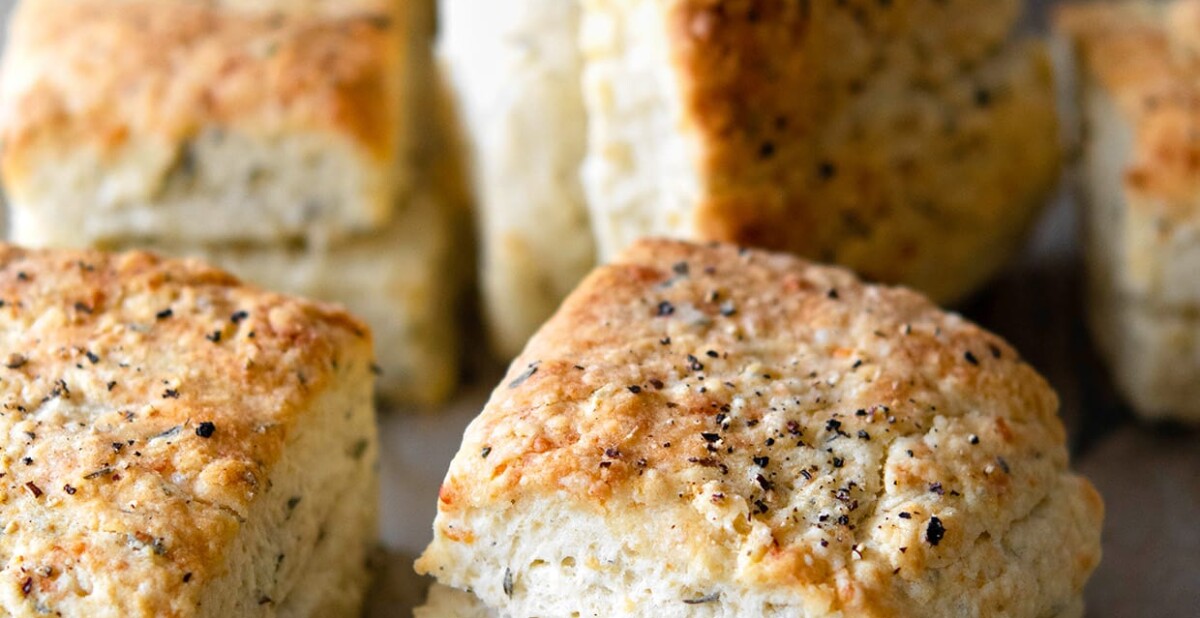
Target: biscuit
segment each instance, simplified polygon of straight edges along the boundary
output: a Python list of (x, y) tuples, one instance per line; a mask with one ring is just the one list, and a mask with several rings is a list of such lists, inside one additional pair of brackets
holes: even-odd
[(1010, 38), (1020, 2), (964, 2), (716, 3), (706, 0), (586, 0), (583, 22), (584, 94), (590, 126), (583, 181), (601, 258), (608, 259), (637, 238), (648, 235), (734, 242), (786, 251), (850, 267), (869, 279), (914, 286), (942, 304), (960, 300), (990, 278), (1019, 247), (1033, 218), (1057, 183), (1060, 154), (1050, 66), (1042, 44)]
[(421, 3), (390, 0), (321, 1), (249, 0), (202, 3), (180, 0), (25, 0), (14, 11), (0, 85), (0, 131), (5, 147), (0, 162), (11, 207), (12, 234), (24, 244), (74, 247), (139, 238), (202, 242), (333, 239), (386, 225), (408, 187), (416, 121), (414, 80), (428, 63), (428, 35), (418, 16)]
[(959, 301), (979, 287), (1011, 258), (1058, 179), (1060, 151), (1050, 66), (1043, 45), (1013, 36), (1021, 2), (714, 2), (710, 0), (585, 0), (497, 3), (480, 0), (442, 0), (444, 26), (440, 46), (470, 128), (483, 245), (484, 299), (498, 349), (511, 357), (596, 258), (605, 262), (638, 238), (649, 235), (735, 242), (787, 251), (848, 266), (871, 279), (915, 286), (942, 303)]
[(489, 0), (442, 0), (438, 54), (464, 125), (468, 166), (474, 182), (480, 246), (480, 287), (492, 349), (510, 359), (593, 265), (594, 251), (579, 175), (587, 131), (579, 80), (581, 64), (576, 41), (580, 9), (576, 0), (527, 0), (499, 3)]
[(1111, 366), (1117, 385), (1138, 413), (1146, 417), (1200, 421), (1200, 284), (1194, 272), (1200, 267), (1200, 210), (1195, 207), (1200, 180), (1195, 164), (1200, 148), (1189, 137), (1200, 125), (1195, 103), (1200, 102), (1193, 64), (1196, 36), (1187, 25), (1200, 23), (1200, 2), (1186, 1), (1167, 3), (1104, 3), (1064, 6), (1056, 15), (1057, 30), (1073, 55), (1077, 70), (1075, 98), (1082, 108), (1083, 160), (1079, 184), (1084, 198), (1085, 244), (1088, 268), (1090, 321), (1093, 333)]
[(139, 252), (112, 255), (91, 251), (31, 251), (0, 245), (0, 423), (4, 438), (1, 516), (7, 528), (0, 538), (0, 613), (10, 616), (354, 616), (369, 578), (364, 560), (375, 540), (377, 442), (372, 401), (372, 343), (366, 326), (336, 307), (260, 291), (199, 262), (167, 260)]
[[(530, 342), (467, 431), (440, 490), (433, 540), (415, 566), (443, 585), (473, 593), (494, 616), (522, 616), (1057, 616), (1080, 615), (1082, 586), (1100, 559), (1101, 499), (1088, 482), (1070, 472), (1055, 392), (1006, 342), (907, 290), (865, 285), (845, 270), (816, 266), (794, 257), (728, 246), (645, 239), (590, 275)], [(434, 602), (451, 607), (472, 605), (439, 589)]]

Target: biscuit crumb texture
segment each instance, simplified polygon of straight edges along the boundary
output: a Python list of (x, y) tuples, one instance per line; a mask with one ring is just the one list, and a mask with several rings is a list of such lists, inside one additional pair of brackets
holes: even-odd
[(970, 616), (1042, 617), (1080, 615), (1082, 586), (1100, 559), (1101, 499), (1088, 482), (1070, 472), (1056, 396), (1043, 379), (1003, 340), (903, 289), (864, 285), (847, 271), (811, 265), (799, 258), (728, 246), (645, 239), (590, 275), (519, 356), (479, 417), (470, 425), (441, 489), (433, 541), (417, 564), (417, 570), (480, 600), (475, 607), (460, 594), (435, 589), (431, 604), (466, 608), (461, 616)]
[(482, 299), (493, 351), (510, 360), (594, 264), (594, 248), (578, 170), (586, 149), (587, 125), (579, 79), (582, 69), (578, 40), (581, 2), (556, 0), (522, 0), (500, 3), (490, 0), (443, 0), (438, 54), (467, 132), (467, 152), (478, 205)]
[(89, 251), (33, 251), (0, 244), (0, 468), (0, 613), (12, 616), (355, 616), (367, 582), (366, 555), (375, 538), (377, 444), (373, 418), (370, 334), (365, 325), (336, 307), (259, 291), (197, 261), (164, 260), (147, 253), (108, 254)]

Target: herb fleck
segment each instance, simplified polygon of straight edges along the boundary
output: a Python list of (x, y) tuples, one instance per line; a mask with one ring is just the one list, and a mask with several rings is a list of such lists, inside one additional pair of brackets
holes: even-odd
[(720, 596), (720, 592), (715, 592), (704, 596), (692, 599), (684, 599), (683, 603), (691, 605), (696, 605), (714, 602), (719, 600)]
[(538, 362), (530, 363), (524, 371), (515, 378), (508, 384), (508, 388), (512, 389), (521, 386), (527, 379), (535, 374), (538, 370)]

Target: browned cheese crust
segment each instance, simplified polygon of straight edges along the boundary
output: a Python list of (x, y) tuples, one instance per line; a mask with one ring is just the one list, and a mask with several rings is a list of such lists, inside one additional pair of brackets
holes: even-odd
[(393, 156), (396, 131), (388, 129), (399, 119), (401, 65), (405, 60), (400, 15), (389, 2), (356, 2), (343, 6), (285, 1), (246, 3), (250, 11), (218, 4), (175, 0), (28, 0), (19, 12), (21, 71), (31, 76), (8, 94), (3, 127), (4, 163), (11, 178), (22, 175), (21, 163), (34, 160), (24, 152), (47, 144), (69, 149), (91, 144), (116, 150), (132, 136), (157, 136), (169, 142), (187, 139), (204, 126), (215, 125), (266, 135), (304, 130), (345, 134), (382, 159)]
[(942, 302), (957, 299), (975, 287), (1009, 255), (1057, 177), (1059, 157), (1049, 68), (1043, 61), (1032, 77), (1011, 85), (979, 68), (1014, 44), (1006, 43), (1019, 8), (1018, 2), (942, 2), (930, 0), (815, 2), (672, 0), (667, 18), (676, 73), (681, 75), (685, 126), (695, 132), (703, 188), (697, 219), (701, 237), (784, 250), (851, 267), (870, 279), (913, 285)]
[(1153, 214), (1169, 219), (1190, 219), (1197, 216), (1195, 194), (1200, 191), (1200, 88), (1197, 84), (1200, 68), (1196, 53), (1200, 48), (1200, 2), (1176, 2), (1171, 11), (1160, 6), (1107, 2), (1064, 6), (1056, 14), (1056, 27), (1070, 38), (1085, 74), (1111, 96), (1134, 131), (1133, 153), (1129, 153), (1124, 179), (1126, 190), (1151, 201), (1129, 200), (1130, 207), (1153, 208)]
[(256, 496), (266, 491), (272, 467), (314, 396), (327, 390), (339, 363), (368, 362), (371, 352), (367, 328), (338, 308), (259, 291), (199, 262), (164, 260), (147, 253), (41, 252), (0, 245), (0, 435), (4, 435), (0, 479), (0, 584), (6, 604), (27, 600), (29, 609), (73, 606), (88, 595), (114, 595), (99, 602), (118, 615), (192, 616), (203, 588), (223, 573), (223, 558)]
[[(980, 586), (988, 566), (1055, 560), (1069, 589), (1078, 592), (1099, 559), (1098, 532), (1102, 504), (1089, 483), (1069, 473), (1056, 395), (1007, 343), (907, 290), (864, 285), (847, 271), (816, 266), (792, 257), (738, 248), (652, 240), (640, 242), (610, 265), (595, 270), (527, 346), (470, 429), (441, 489), (435, 545), (417, 566), (438, 574), (445, 545), (487, 543), (469, 527), (474, 515), (546, 500), (603, 516), (615, 538), (655, 538), (645, 551), (705, 565), (700, 586), (722, 584), (824, 600), (815, 605), (860, 616), (921, 615), (922, 599), (909, 595), (913, 590), (960, 591)], [(1010, 557), (989, 544), (1044, 504), (1059, 500), (1069, 503), (1081, 529), (1039, 529), (1039, 556)], [(711, 504), (717, 509), (741, 503), (749, 511), (733, 531), (711, 524), (696, 504)], [(761, 523), (770, 534), (769, 544), (738, 536)], [(1013, 599), (995, 598), (987, 606), (998, 611)]]

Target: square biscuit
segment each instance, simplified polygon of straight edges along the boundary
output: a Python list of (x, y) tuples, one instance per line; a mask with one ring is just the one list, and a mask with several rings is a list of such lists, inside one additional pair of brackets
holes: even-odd
[(428, 26), (422, 19), (424, 3), (400, 0), (310, 1), (284, 0), (228, 0), (214, 4), (181, 0), (27, 0), (19, 3), (12, 18), (0, 85), (0, 131), (5, 147), (0, 162), (11, 208), (12, 235), (25, 245), (83, 247), (97, 242), (147, 238), (186, 241), (273, 241), (305, 237), (333, 239), (386, 225), (410, 183), (410, 158), (418, 122), (413, 102), (417, 77), (428, 68)]
[(511, 357), (596, 260), (604, 262), (643, 235), (727, 241), (787, 251), (852, 267), (872, 279), (915, 286), (941, 302), (961, 300), (994, 274), (1019, 247), (1035, 215), (1057, 183), (1060, 156), (1050, 67), (1041, 44), (1020, 40), (1014, 31), (1022, 3), (1017, 0), (983, 1), (714, 2), (710, 0), (527, 0), (499, 3), (482, 0), (441, 0), (443, 22), (439, 46), (467, 124), (480, 209), (484, 299), (495, 347)]
[(420, 616), (792, 617), (814, 618), (920, 616), (1080, 617), (1084, 584), (1099, 561), (1103, 503), (1088, 481), (1071, 472), (1057, 396), (1044, 379), (1003, 340), (907, 289), (866, 284), (844, 269), (819, 266), (783, 253), (646, 238), (590, 274), (530, 341), (467, 430), (439, 491), (432, 541), (415, 566), (457, 592), (436, 587)]
[(1056, 28), (1074, 66), (1074, 101), (1081, 107), (1082, 163), (1078, 181), (1084, 204), (1084, 226), (1092, 329), (1110, 363), (1118, 385), (1140, 415), (1200, 420), (1200, 404), (1194, 384), (1200, 383), (1200, 279), (1195, 275), (1200, 266), (1200, 146), (1193, 138), (1200, 129), (1200, 88), (1196, 84), (1195, 53), (1200, 50), (1200, 1), (1184, 0), (1166, 3), (1100, 3), (1062, 7), (1056, 15)]
[(368, 580), (365, 558), (375, 539), (377, 442), (372, 401), (372, 343), (366, 326), (336, 307), (260, 291), (197, 261), (165, 260), (146, 253), (107, 254), (89, 251), (36, 251), (3, 244), (0, 250), (0, 422), (3, 449), (0, 512), (6, 531), (0, 538), (0, 613), (9, 616), (222, 616), (355, 616)]
[(1034, 217), (1057, 183), (1060, 155), (1050, 67), (1044, 46), (1013, 35), (1021, 3), (976, 1), (715, 3), (707, 0), (586, 0), (581, 35), (584, 98), (590, 127), (582, 177), (602, 262), (645, 235), (723, 241), (780, 250), (847, 266), (873, 280), (913, 286), (941, 303), (955, 302), (978, 288), (1018, 249)]

